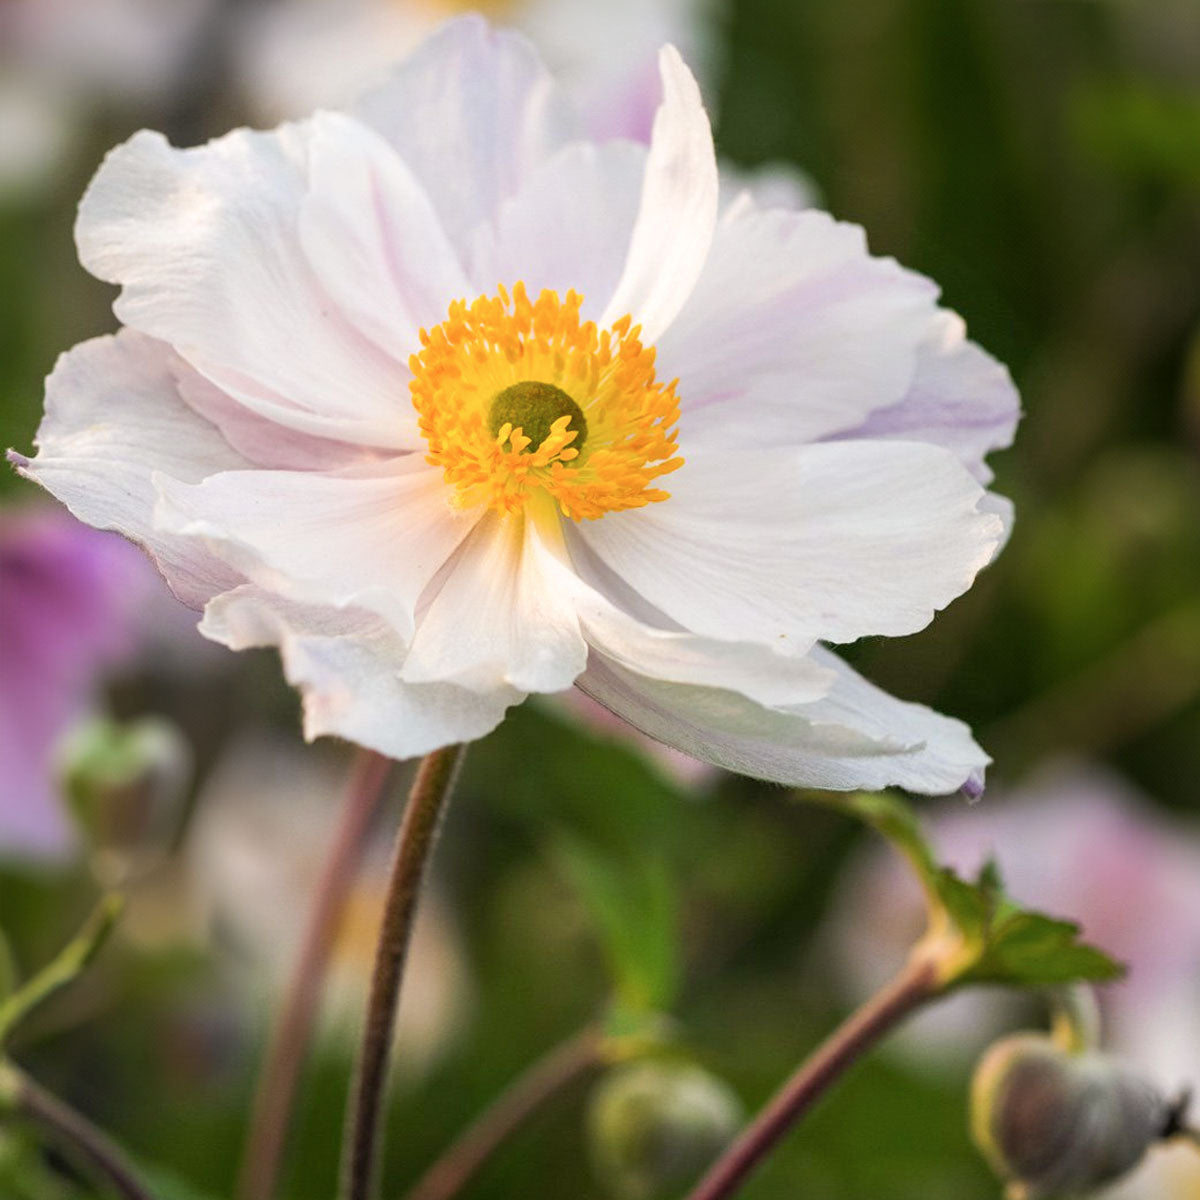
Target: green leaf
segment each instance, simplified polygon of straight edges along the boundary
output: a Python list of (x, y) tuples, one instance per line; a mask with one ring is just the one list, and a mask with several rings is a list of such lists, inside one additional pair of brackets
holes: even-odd
[(666, 865), (658, 857), (634, 852), (616, 855), (563, 833), (555, 842), (555, 854), (567, 877), (592, 915), (611, 971), (619, 1005), (636, 1013), (670, 1008), (678, 990), (680, 973), (677, 931), (677, 905), (675, 889)]
[(999, 867), (992, 859), (985, 863), (975, 881), (965, 880), (950, 868), (940, 866), (912, 808), (894, 793), (839, 795), (822, 794), (812, 798), (864, 820), (889, 840), (908, 861), (925, 890), (929, 914), (929, 931), (915, 952), (932, 954), (939, 966), (943, 990), (978, 983), (1034, 987), (1082, 981), (1097, 982), (1119, 978), (1124, 969), (1101, 950), (1080, 941), (1078, 925), (1019, 907), (1005, 892)]
[(1119, 978), (1125, 969), (1099, 949), (1078, 940), (1080, 929), (1075, 923), (1050, 917), (1037, 912), (1017, 911), (996, 923), (975, 963), (956, 978), (955, 983), (996, 983), (1020, 986), (1046, 986), (1080, 981), (1101, 982)]
[(169, 1170), (140, 1161), (136, 1164), (139, 1178), (157, 1200), (219, 1200), (213, 1194), (199, 1189)]

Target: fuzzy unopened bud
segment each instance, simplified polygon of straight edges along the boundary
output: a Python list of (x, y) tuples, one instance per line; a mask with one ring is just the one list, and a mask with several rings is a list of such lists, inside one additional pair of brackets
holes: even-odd
[(1008, 1182), (1010, 1200), (1032, 1200), (1053, 1196), (1084, 1196), (1127, 1173), (1140, 1162), (1147, 1149), (1169, 1131), (1173, 1107), (1151, 1083), (1121, 1061), (1094, 1051), (1071, 1053), (1044, 1035), (1020, 1034), (1003, 1039), (988, 1050), (976, 1070), (971, 1091), (971, 1121), (974, 1140), (999, 1176)]
[(175, 830), (192, 775), (192, 756), (185, 739), (173, 724), (150, 716), (121, 725), (101, 718), (79, 727), (59, 749), (59, 769), (66, 793), (92, 847), (94, 869), (104, 886), (117, 886), (163, 851)]
[(588, 1125), (593, 1157), (599, 1174), (616, 1195), (626, 1200), (647, 1200), (676, 1191), (691, 1182), (730, 1141), (744, 1119), (743, 1107), (728, 1085), (704, 1069), (689, 1062), (666, 1059), (646, 1059), (613, 1068), (597, 1086), (589, 1104)]

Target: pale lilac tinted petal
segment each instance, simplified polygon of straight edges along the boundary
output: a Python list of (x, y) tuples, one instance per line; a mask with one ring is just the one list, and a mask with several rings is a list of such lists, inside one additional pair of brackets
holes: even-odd
[(375, 455), (390, 453), (318, 436), (279, 424), (257, 413), (192, 369), (185, 367), (178, 375), (176, 382), (178, 394), (198, 414), (218, 429), (226, 442), (255, 466), (271, 469), (298, 470), (328, 470), (361, 462)]
[(980, 502), (978, 511), (993, 514), (999, 519), (1001, 526), (1001, 536), (994, 553), (998, 554), (1006, 545), (1011, 534), (1015, 516), (1015, 510), (1012, 501), (1005, 497), (993, 492), (986, 492)]
[(659, 49), (667, 42), (679, 47), (706, 94), (713, 75), (710, 50), (704, 33), (706, 0), (608, 0), (603, 4), (557, 0), (523, 0), (513, 14), (523, 30), (532, 38), (575, 104), (589, 137), (598, 141), (627, 137), (648, 144), (662, 91), (657, 62)]
[(365, 612), (295, 605), (248, 586), (216, 598), (207, 608), (200, 630), (207, 636), (236, 650), (257, 646), (278, 646), (287, 679), (303, 693), (305, 736), (310, 739), (326, 735), (339, 736), (397, 759), (413, 758), (449, 744), (480, 738), (500, 723), (507, 708), (525, 698), (521, 692), (500, 686), (486, 695), (443, 682), (410, 684), (399, 677), (406, 647), (381, 619)]
[(353, 114), (382, 134), (421, 181), (450, 237), (463, 246), (475, 224), (492, 217), (506, 198), (514, 194), (537, 165), (569, 139), (564, 105), (553, 81), (531, 45), (521, 35), (491, 29), (480, 16), (470, 15), (445, 24), (397, 68), (388, 81), (366, 94), (353, 108)]
[(655, 681), (594, 655), (578, 685), (589, 695), (648, 734), (695, 757), (732, 771), (789, 785), (840, 790), (897, 786), (923, 794), (948, 794), (982, 771), (988, 760), (965, 725), (919, 705), (902, 702), (873, 687), (833, 656), (818, 649), (813, 655), (819, 664), (837, 671), (838, 680), (828, 698), (784, 711), (759, 705), (733, 692)]
[(58, 740), (85, 710), (101, 671), (123, 662), (133, 650), (134, 613), (159, 583), (139, 551), (114, 534), (94, 531), (60, 510), (29, 510), (0, 515), (0, 740), (0, 856), (61, 858), (70, 850), (74, 838), (54, 782), (52, 756)]
[(571, 288), (583, 296), (583, 316), (597, 319), (616, 286), (639, 208), (646, 157), (646, 148), (623, 141), (600, 146), (581, 142), (570, 145), (533, 171), (520, 191), (503, 205), (495, 225), (480, 226), (474, 247), (472, 274), (479, 292), (492, 292), (498, 283), (524, 282), (533, 299), (545, 288), (557, 291), (562, 298)]
[(658, 344), (658, 367), (662, 378), (678, 377), (682, 411), (680, 442), (685, 454), (691, 445), (765, 447), (806, 442), (859, 424), (870, 411), (900, 401), (912, 383), (919, 345), (927, 331), (937, 290), (931, 282), (887, 260), (870, 257), (860, 227), (836, 222), (824, 213), (746, 210), (720, 222), (709, 260), (685, 308)]
[(414, 455), (324, 474), (286, 471), (240, 471), (215, 474), (193, 487), (161, 478), (155, 524), (164, 531), (204, 543), (254, 583), (294, 601), (343, 608), (353, 605), (383, 615), (402, 639), (411, 636), (416, 605), (422, 591), (467, 534), (476, 519), (453, 508), (440, 469), (428, 466), (421, 456)]
[(804, 653), (811, 646), (797, 646), (787, 655), (757, 643), (703, 637), (670, 625), (669, 621), (594, 562), (577, 535), (570, 535), (572, 566), (558, 562), (557, 577), (549, 580), (558, 592), (571, 596), (588, 645), (615, 663), (648, 676), (668, 681), (730, 689), (764, 704), (791, 704), (815, 700), (826, 693), (834, 680), (831, 672), (814, 664)]
[(100, 278), (124, 285), (114, 309), (126, 324), (171, 343), (194, 367), (247, 406), (281, 424), (335, 440), (393, 447), (407, 446), (408, 370), (355, 330), (325, 295), (299, 243), (299, 211), (308, 187), (306, 168), (313, 126), (283, 126), (272, 134), (238, 130), (199, 148), (175, 150), (159, 135), (142, 131), (107, 156), (81, 203), (76, 233), (82, 263)]
[(140, 544), (152, 555), (177, 597), (198, 609), (213, 595), (241, 583), (241, 576), (196, 541), (164, 533), (152, 523), (156, 494), (150, 477), (154, 471), (188, 484), (215, 472), (246, 467), (246, 461), (224, 441), (218, 431), (180, 399), (174, 380), (189, 369), (168, 346), (129, 329), (83, 343), (60, 357), (46, 384), (46, 413), (37, 436), (38, 454), (33, 460), (19, 460), (18, 469), (64, 502), (78, 518), (101, 529), (114, 529)]
[(713, 238), (718, 204), (718, 180), (710, 127), (695, 80), (673, 46), (662, 50), (660, 60), (664, 99), (655, 118), (641, 201), (622, 275), (599, 323), (607, 325), (629, 313), (641, 325), (645, 342), (655, 342), (684, 306), (703, 268)]
[(658, 629), (639, 621), (610, 605), (580, 602), (580, 612), (584, 633), (590, 646), (612, 662), (657, 680), (733, 690), (761, 704), (793, 704), (813, 701), (826, 693), (834, 680), (830, 672), (814, 664), (809, 657), (777, 654), (768, 647), (752, 643), (725, 642), (680, 631)]
[(988, 452), (1010, 446), (1020, 414), (1019, 398), (1007, 369), (966, 337), (965, 325), (955, 312), (936, 310), (918, 350), (916, 372), (907, 393), (899, 403), (873, 411), (862, 424), (840, 436), (860, 438), (892, 437), (930, 442), (951, 449), (982, 482), (989, 482), (993, 474), (983, 461)]
[(402, 674), (410, 682), (445, 680), (485, 693), (504, 685), (525, 692), (553, 692), (568, 689), (586, 665), (587, 651), (570, 591), (558, 583), (567, 574), (544, 543), (532, 519), (507, 519), (491, 514), (481, 521), (438, 586), (422, 616)]
[[(450, 244), (426, 193), (393, 148), (368, 126), (339, 114), (319, 113), (312, 119), (308, 168), (311, 191), (302, 203), (299, 215), (301, 242), (323, 288), (360, 331), (402, 364), (420, 347), (419, 331), (445, 319), (451, 301), (472, 295), (454, 248)], [(397, 419), (410, 422), (410, 438), (418, 440), (415, 415), (405, 393), (397, 398)]]
[(663, 94), (656, 47), (626, 63), (620, 74), (612, 73), (565, 82), (572, 94), (588, 136), (597, 140), (627, 139), (646, 144), (651, 141), (654, 122)]
[(724, 640), (732, 633), (794, 653), (814, 640), (847, 641), (871, 634), (903, 635), (924, 627), (936, 611), (965, 590), (994, 553), (1003, 531), (999, 517), (978, 510), (985, 493), (951, 454), (937, 447), (897, 442), (823, 443), (794, 449), (697, 453), (665, 480), (672, 493), (670, 500), (579, 525), (580, 536), (617, 575), (686, 630)]

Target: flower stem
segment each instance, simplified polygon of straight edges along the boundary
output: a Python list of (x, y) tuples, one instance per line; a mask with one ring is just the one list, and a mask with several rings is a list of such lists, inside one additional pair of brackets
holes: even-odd
[(392, 762), (374, 751), (360, 750), (353, 762), (345, 793), (340, 824), (316, 890), (314, 902), (281, 1013), (270, 1040), (255, 1097), (236, 1195), (242, 1200), (270, 1200), (275, 1192), (299, 1080), (311, 1037), (323, 979), (345, 904)]
[(421, 763), (409, 797), (397, 841), (369, 995), (363, 1039), (349, 1107), (342, 1162), (342, 1200), (369, 1200), (374, 1191), (385, 1087), (397, 1005), (420, 886), (436, 836), (444, 804), (452, 788), (465, 747), (456, 745), (431, 752)]
[(604, 1037), (597, 1027), (589, 1026), (561, 1042), (527, 1068), (475, 1119), (431, 1166), (408, 1193), (405, 1200), (451, 1200), (504, 1141), (516, 1131), (536, 1110), (585, 1073), (603, 1062)]
[(152, 1193), (137, 1178), (121, 1150), (105, 1135), (80, 1114), (41, 1087), (16, 1066), (3, 1061), (0, 1065), (0, 1110), (9, 1112), (38, 1126), (68, 1152), (91, 1167), (96, 1174), (103, 1177), (122, 1200), (154, 1200)]
[(765, 1157), (824, 1092), (852, 1064), (914, 1010), (938, 995), (942, 989), (937, 964), (924, 955), (915, 956), (886, 986), (841, 1024), (819, 1048), (807, 1059), (701, 1180), (686, 1200), (723, 1200), (737, 1191)]

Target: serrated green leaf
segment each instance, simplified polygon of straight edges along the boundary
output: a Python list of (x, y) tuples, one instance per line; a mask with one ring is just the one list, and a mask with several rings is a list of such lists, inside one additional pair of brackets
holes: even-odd
[(1054, 985), (1079, 981), (1100, 982), (1120, 978), (1125, 969), (1099, 949), (1079, 940), (1080, 927), (1075, 923), (1028, 911), (1015, 911), (1000, 919), (990, 931), (977, 961), (956, 979), (954, 983), (996, 983), (1020, 986)]
[(978, 983), (1041, 986), (1083, 981), (1096, 982), (1118, 978), (1124, 969), (1101, 950), (1079, 941), (1079, 926), (1019, 907), (1006, 895), (999, 865), (989, 858), (974, 881), (964, 879), (951, 868), (940, 866), (914, 812), (902, 798), (891, 793), (818, 796), (817, 800), (865, 821), (890, 841), (911, 865), (926, 892), (931, 928), (923, 945), (940, 965), (944, 989)]
[(617, 1002), (634, 1013), (668, 1009), (676, 996), (680, 976), (675, 889), (664, 861), (650, 855), (629, 853), (617, 856), (563, 833), (556, 841), (555, 852), (565, 874), (592, 915), (612, 973)]

